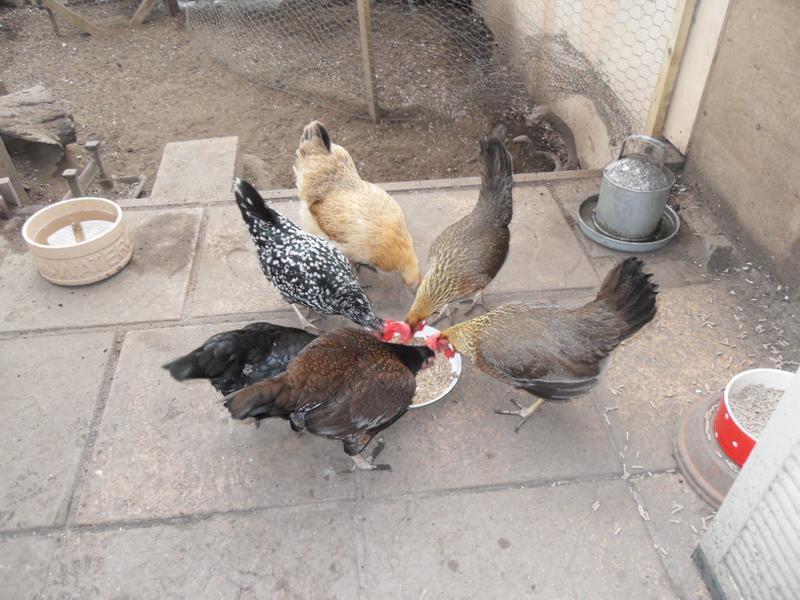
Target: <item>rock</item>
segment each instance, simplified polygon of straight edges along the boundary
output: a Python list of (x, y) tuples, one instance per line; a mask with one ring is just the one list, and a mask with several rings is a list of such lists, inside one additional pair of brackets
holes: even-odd
[(727, 237), (723, 235), (715, 234), (717, 235), (707, 235), (703, 237), (704, 257), (704, 265), (708, 271), (715, 272), (723, 272), (729, 265), (733, 248)]
[(0, 134), (5, 140), (12, 141), (16, 140), (55, 147), (62, 151), (65, 145), (76, 141), (75, 126), (71, 115), (58, 105), (44, 85), (36, 85), (34, 87), (0, 96)]
[(272, 189), (276, 187), (274, 178), (269, 174), (269, 170), (265, 162), (260, 158), (251, 154), (242, 154), (244, 177), (254, 185), (258, 190), (267, 189)]

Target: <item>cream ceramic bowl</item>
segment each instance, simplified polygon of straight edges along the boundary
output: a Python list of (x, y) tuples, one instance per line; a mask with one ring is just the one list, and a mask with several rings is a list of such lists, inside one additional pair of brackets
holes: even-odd
[(131, 259), (132, 247), (123, 213), (120, 207), (112, 201), (100, 198), (85, 197), (65, 200), (43, 208), (30, 217), (23, 226), (22, 234), (40, 273), (45, 279), (55, 284), (67, 286), (85, 285), (106, 279), (121, 270)]

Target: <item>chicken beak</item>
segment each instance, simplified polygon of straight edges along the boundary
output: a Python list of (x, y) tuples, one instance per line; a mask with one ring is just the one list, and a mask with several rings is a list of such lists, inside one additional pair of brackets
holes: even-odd
[(434, 334), (429, 336), (425, 339), (425, 345), (434, 352), (437, 352), (438, 348), (438, 342), (439, 338), (438, 334)]

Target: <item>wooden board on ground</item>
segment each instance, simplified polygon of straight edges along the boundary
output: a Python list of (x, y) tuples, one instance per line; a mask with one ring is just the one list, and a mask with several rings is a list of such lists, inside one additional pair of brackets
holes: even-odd
[(57, 0), (41, 0), (43, 6), (59, 16), (75, 27), (84, 32), (95, 36), (103, 31), (101, 29), (77, 13), (59, 3)]

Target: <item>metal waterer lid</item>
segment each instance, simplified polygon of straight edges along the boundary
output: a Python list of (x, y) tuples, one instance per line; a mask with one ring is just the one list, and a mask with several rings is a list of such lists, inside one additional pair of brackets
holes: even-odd
[[(608, 164), (603, 170), (603, 177), (611, 183), (621, 188), (632, 191), (660, 191), (671, 187), (674, 183), (675, 178), (673, 173), (664, 167), (665, 148), (661, 142), (649, 136), (643, 135), (631, 135), (624, 140), (620, 152), (620, 158)], [(649, 153), (644, 152), (625, 154), (626, 147), (629, 142), (644, 142), (643, 146), (654, 151)]]

